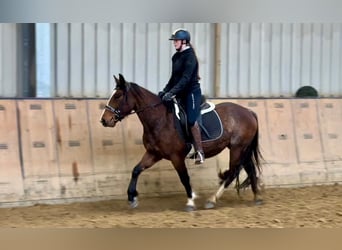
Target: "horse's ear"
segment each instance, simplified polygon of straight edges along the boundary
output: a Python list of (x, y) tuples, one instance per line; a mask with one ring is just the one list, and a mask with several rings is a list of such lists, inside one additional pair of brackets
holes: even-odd
[(119, 73), (119, 79), (121, 84), (125, 84), (126, 82), (126, 81), (123, 76), (123, 75)]
[(123, 74), (119, 74), (119, 78), (117, 78), (114, 74), (113, 76), (115, 80), (116, 84), (116, 88), (118, 89), (122, 89), (125, 90), (126, 88), (126, 82), (123, 76), (121, 75)]
[(118, 84), (120, 88), (125, 90), (128, 91), (131, 85), (128, 81), (127, 83), (126, 81), (122, 74), (119, 73), (119, 82)]
[(114, 74), (113, 77), (117, 85), (119, 84), (119, 80)]

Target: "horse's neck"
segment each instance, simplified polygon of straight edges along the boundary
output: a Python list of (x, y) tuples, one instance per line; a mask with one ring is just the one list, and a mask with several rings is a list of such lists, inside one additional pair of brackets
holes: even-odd
[(158, 97), (147, 91), (145, 91), (143, 97), (136, 101), (136, 110), (138, 117), (142, 124), (145, 128), (154, 128), (164, 120), (166, 120), (167, 116), (166, 107), (162, 104), (160, 99)]

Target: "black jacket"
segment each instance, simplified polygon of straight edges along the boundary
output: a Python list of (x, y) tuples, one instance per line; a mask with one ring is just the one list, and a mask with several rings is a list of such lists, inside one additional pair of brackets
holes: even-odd
[(199, 88), (198, 75), (198, 62), (194, 51), (191, 47), (183, 51), (175, 53), (172, 58), (172, 73), (170, 79), (164, 89), (165, 92), (171, 92), (179, 97), (182, 97), (194, 89)]

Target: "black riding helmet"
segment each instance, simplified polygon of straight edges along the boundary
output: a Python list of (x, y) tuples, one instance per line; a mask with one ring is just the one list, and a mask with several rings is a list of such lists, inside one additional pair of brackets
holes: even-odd
[(187, 30), (180, 28), (182, 29), (179, 29), (175, 30), (169, 39), (170, 40), (185, 40), (187, 44), (190, 43), (190, 34)]

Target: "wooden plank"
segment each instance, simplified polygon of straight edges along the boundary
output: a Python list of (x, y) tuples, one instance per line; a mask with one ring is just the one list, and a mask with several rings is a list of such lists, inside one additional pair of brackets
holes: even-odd
[(299, 161), (302, 162), (319, 162), (323, 161), (321, 140), (320, 138), (318, 121), (317, 117), (317, 113), (316, 100), (312, 99), (299, 99), (295, 100), (292, 100), (293, 113), (294, 119), (295, 134), (296, 138)]
[(32, 177), (30, 176), (41, 177), (58, 176), (57, 156), (55, 142), (55, 130), (52, 106), (52, 101), (48, 100), (20, 100), (18, 102), (20, 122), (20, 130), (22, 147), (23, 163), (25, 171), (25, 177)]
[(34, 199), (55, 198), (59, 193), (59, 177), (57, 161), (57, 157), (55, 139), (56, 139), (53, 113), (51, 100), (20, 100), (18, 102), (20, 125), (20, 129), (23, 165), (25, 176), (24, 182), (26, 199)]
[(237, 101), (237, 103), (253, 111), (257, 114), (259, 127), (259, 142), (260, 150), (266, 162), (267, 162), (267, 159), (271, 158), (270, 145), (270, 139), (268, 131), (269, 131), (269, 126), (266, 115), (266, 104), (267, 100), (248, 99), (241, 99)]
[(317, 113), (317, 100), (313, 99), (297, 99), (292, 101), (295, 131), (296, 141), (299, 163), (298, 171), (300, 171), (300, 181), (301, 185), (308, 184), (325, 183), (327, 180), (327, 173), (323, 159), (322, 146)]
[(113, 128), (107, 128), (103, 127), (99, 121), (102, 114), (103, 109), (106, 104), (107, 100), (88, 100), (87, 102), (89, 113), (89, 122), (93, 156), (94, 164), (94, 173), (106, 173), (111, 174), (118, 173), (127, 172), (126, 164), (124, 131), (124, 127), (120, 122)]
[(266, 100), (267, 118), (267, 122), (269, 126), (269, 133), (270, 143), (269, 154), (267, 160), (268, 163), (295, 164), (297, 163), (296, 147), (294, 137), (294, 132), (293, 123), (290, 100), (281, 99), (277, 100), (270, 99)]
[(327, 182), (332, 183), (341, 183), (342, 181), (342, 161), (326, 161), (325, 164), (327, 171)]
[(342, 147), (341, 143), (342, 133), (341, 129), (342, 121), (342, 99), (320, 99), (319, 102), (319, 110), (318, 108), (319, 121), (323, 146), (324, 158), (327, 161), (331, 161), (342, 160)]
[(329, 182), (341, 182), (342, 178), (342, 148), (341, 143), (342, 134), (341, 130), (342, 122), (342, 99), (319, 99), (319, 117), (321, 133), (323, 148), (323, 156), (325, 164), (327, 171), (327, 178)]
[(300, 176), (300, 172), (298, 169), (296, 164), (284, 164), (272, 163), (270, 164), (266, 164), (263, 168), (263, 172), (262, 179), (266, 186), (269, 187), (290, 186), (300, 186), (301, 180)]
[(24, 193), (23, 187), (22, 174), (20, 162), (19, 151), (19, 139), (17, 130), (18, 126), (16, 104), (15, 100), (0, 100), (0, 121), (1, 119), (0, 128), (0, 199), (2, 202), (11, 201), (15, 201), (21, 198)]
[[(96, 195), (99, 196), (103, 197), (114, 196), (118, 198), (125, 199), (127, 199), (127, 189), (129, 182), (130, 174), (126, 173), (96, 173)], [(140, 192), (139, 185), (138, 183), (138, 190), (140, 194)]]
[(90, 147), (90, 143), (86, 105), (86, 100), (53, 100), (56, 118), (55, 116), (56, 126), (56, 134), (60, 173), (63, 175), (72, 175), (72, 165), (75, 161), (77, 163), (80, 174), (85, 173), (89, 174), (93, 172), (92, 165), (92, 159)]
[(312, 185), (313, 184), (322, 184), (327, 183), (328, 179), (327, 172), (327, 170), (325, 166), (325, 163), (321, 161), (317, 162), (308, 162), (300, 163), (298, 170), (300, 173), (300, 185), (304, 185), (308, 184)]
[(78, 100), (73, 99), (69, 100), (54, 100), (53, 102), (55, 113), (57, 149), (58, 156), (61, 187), (64, 190), (63, 197), (79, 197), (96, 195), (96, 191), (93, 173), (93, 165), (88, 123), (87, 109), (85, 100)]

